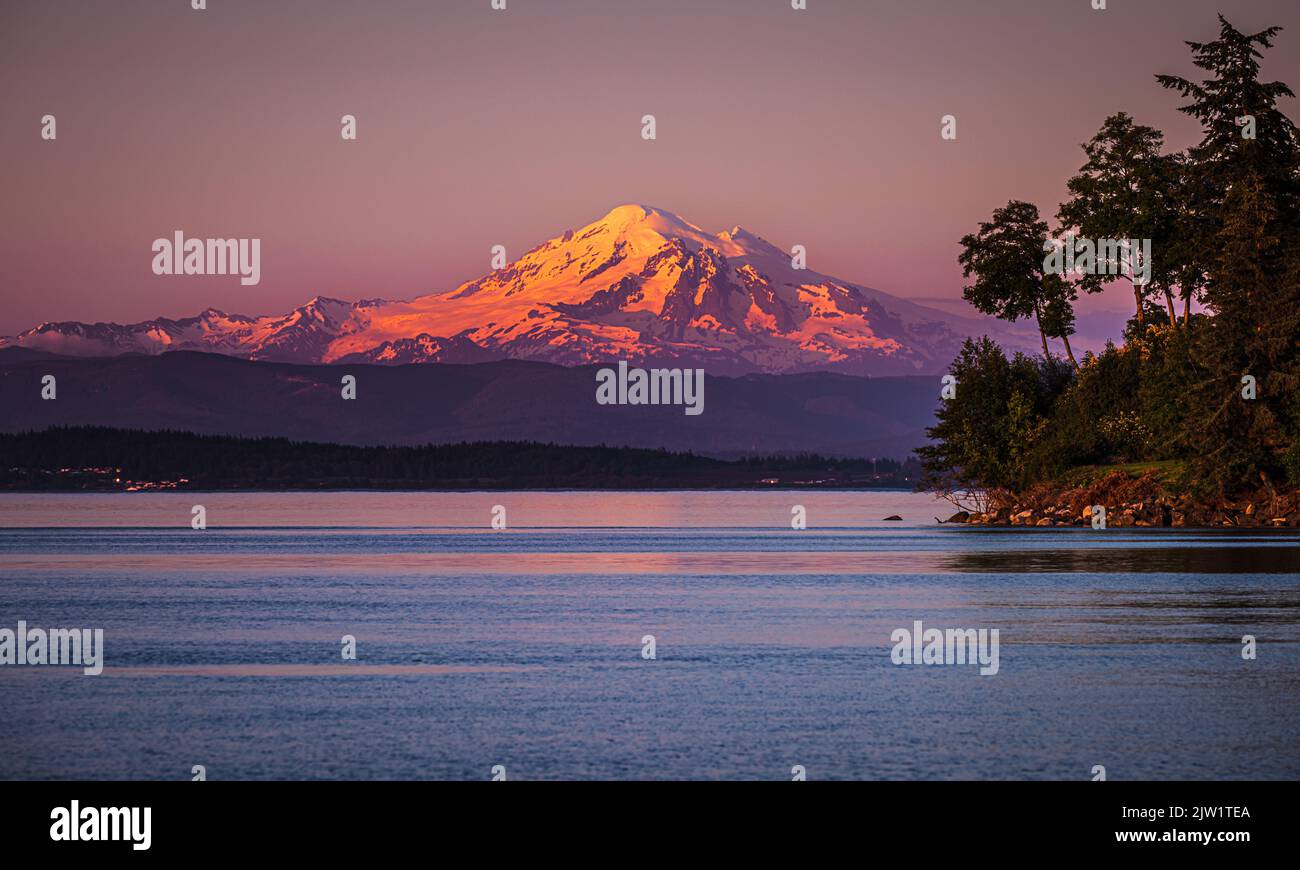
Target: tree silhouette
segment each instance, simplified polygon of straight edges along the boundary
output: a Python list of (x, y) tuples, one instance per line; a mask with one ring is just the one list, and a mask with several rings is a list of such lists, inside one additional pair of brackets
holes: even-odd
[(1072, 363), (1078, 368), (1069, 344), (1068, 335), (1074, 332), (1074, 317), (1071, 305), (1075, 298), (1073, 289), (1058, 276), (1044, 271), (1044, 244), (1048, 238), (1048, 225), (1040, 219), (1037, 207), (1029, 202), (1012, 200), (1004, 207), (995, 210), (990, 221), (980, 223), (978, 233), (964, 235), (961, 241), (963, 250), (958, 259), (966, 277), (974, 276), (974, 282), (963, 288), (963, 297), (981, 311), (1011, 322), (1032, 316), (1039, 330), (1045, 360), (1052, 357), (1046, 340), (1049, 336), (1062, 339)]
[[(1134, 124), (1131, 116), (1121, 112), (1107, 118), (1098, 133), (1083, 147), (1088, 160), (1066, 184), (1072, 198), (1061, 204), (1057, 216), (1060, 227), (1058, 235), (1073, 232), (1088, 239), (1150, 239), (1153, 247), (1150, 280), (1141, 285), (1132, 274), (1126, 276), (1133, 286), (1139, 329), (1144, 325), (1143, 302), (1147, 296), (1163, 292), (1171, 321), (1175, 319), (1172, 287), (1176, 279), (1168, 247), (1177, 234), (1177, 194), (1181, 163), (1175, 155), (1162, 155), (1163, 134), (1155, 128)], [(1075, 282), (1087, 293), (1099, 292), (1112, 277), (1096, 273), (1079, 276)]]

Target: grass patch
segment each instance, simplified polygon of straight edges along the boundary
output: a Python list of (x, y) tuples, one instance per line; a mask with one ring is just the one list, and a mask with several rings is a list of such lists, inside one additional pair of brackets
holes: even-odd
[(1186, 460), (1164, 460), (1140, 462), (1090, 465), (1074, 467), (1060, 476), (1060, 484), (1066, 487), (1088, 487), (1116, 472), (1122, 472), (1135, 479), (1151, 473), (1160, 483), (1174, 483), (1181, 478), (1186, 470)]

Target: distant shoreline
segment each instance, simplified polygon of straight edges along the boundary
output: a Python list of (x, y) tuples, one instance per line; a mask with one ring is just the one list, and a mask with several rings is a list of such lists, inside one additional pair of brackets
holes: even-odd
[(907, 461), (798, 455), (755, 456), (730, 459), (653, 449), (498, 441), (414, 446), (363, 446), (269, 438), (198, 435), (190, 432), (130, 430), (101, 427), (54, 427), (43, 431), (0, 435), (0, 492), (294, 492), (365, 491), (383, 492), (546, 491), (913, 491), (919, 479), (919, 463)]

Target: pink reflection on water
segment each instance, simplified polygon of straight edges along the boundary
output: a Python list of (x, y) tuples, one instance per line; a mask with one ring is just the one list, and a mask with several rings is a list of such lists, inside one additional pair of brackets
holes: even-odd
[(152, 678), (174, 676), (199, 677), (311, 677), (334, 676), (427, 676), (488, 673), (516, 673), (542, 670), (541, 666), (492, 666), (413, 664), (385, 664), (369, 665), (352, 663), (312, 664), (250, 664), (193, 665), (173, 665), (105, 668), (103, 673), (110, 676)]
[[(207, 508), (209, 528), (233, 527), (454, 528), (488, 528), (493, 504), (505, 505), (510, 528), (705, 528), (714, 527), (789, 528), (793, 504), (807, 507), (809, 528), (928, 526), (953, 511), (949, 504), (924, 493), (883, 491), (759, 490), (753, 491), (509, 492), (309, 492), (66, 493), (0, 494), (0, 527), (162, 527), (189, 528), (191, 505), (202, 504)], [(903, 523), (884, 523), (884, 516), (902, 515)]]
[(669, 552), (473, 553), (373, 553), (363, 554), (241, 553), (235, 565), (229, 554), (119, 554), (106, 561), (103, 555), (25, 555), (6, 561), (11, 571), (177, 574), (202, 570), (224, 576), (234, 573), (250, 579), (272, 575), (354, 575), (375, 576), (489, 574), (511, 575), (604, 574), (630, 575), (863, 574), (909, 574), (940, 571), (942, 553), (898, 551), (847, 551), (825, 552), (793, 551), (727, 551), (680, 553)]

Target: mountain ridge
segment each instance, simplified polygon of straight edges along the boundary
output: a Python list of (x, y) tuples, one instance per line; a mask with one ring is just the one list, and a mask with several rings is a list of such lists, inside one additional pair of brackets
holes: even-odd
[(354, 302), (318, 295), (283, 315), (245, 316), (210, 306), (192, 317), (119, 323), (48, 322), (0, 341), (0, 347), (23, 347), (76, 356), (197, 350), (261, 361), (300, 363), (473, 363), (510, 358), (579, 366), (618, 361), (698, 366), (716, 374), (773, 373), (824, 370), (863, 375), (938, 374), (944, 370), (968, 335), (991, 334), (1013, 348), (1034, 349), (1032, 337), (989, 318), (957, 316), (809, 269), (796, 269), (789, 254), (743, 226), (713, 234), (673, 213), (648, 205), (625, 203), (588, 225), (541, 242), (504, 266), (447, 291), (404, 300), (364, 299)]
[[(310, 365), (245, 360), (225, 355), (187, 351), (94, 358), (60, 357), (13, 347), (0, 352), (0, 432), (33, 432), (56, 426), (97, 426), (383, 446), (455, 443), (465, 441), (528, 441), (569, 445), (661, 448), (721, 457), (759, 454), (818, 453), (825, 456), (903, 458), (925, 440), (941, 390), (937, 376), (871, 378), (830, 372), (706, 376), (706, 413), (687, 417), (677, 405), (599, 405), (595, 399), (597, 366), (567, 367), (545, 362), (508, 359), (476, 364)], [(342, 376), (356, 377), (356, 399), (341, 398)], [(57, 400), (41, 398), (45, 375), (56, 377)]]

